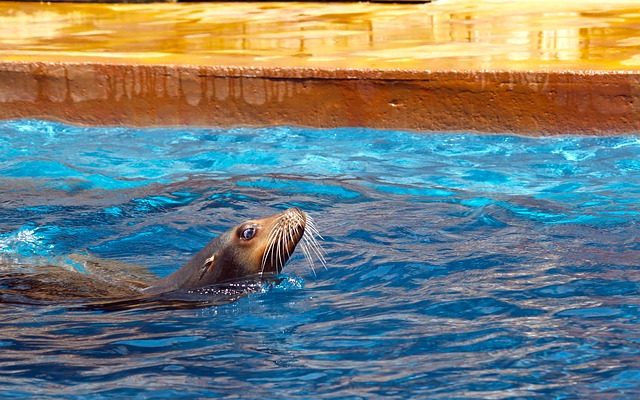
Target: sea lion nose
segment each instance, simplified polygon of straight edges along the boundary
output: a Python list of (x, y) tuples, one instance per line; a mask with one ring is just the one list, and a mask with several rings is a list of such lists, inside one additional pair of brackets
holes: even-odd
[(288, 209), (284, 212), (289, 216), (291, 216), (297, 219), (301, 219), (304, 222), (306, 222), (306, 213), (301, 209), (298, 207), (292, 207)]

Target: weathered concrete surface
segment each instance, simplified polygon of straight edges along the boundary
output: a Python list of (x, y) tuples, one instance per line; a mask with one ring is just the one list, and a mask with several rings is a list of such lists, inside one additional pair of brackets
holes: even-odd
[(370, 71), (283, 69), (255, 69), (249, 68), (49, 63), (1, 63), (0, 68), (0, 117), (5, 118), (40, 117), (86, 124), (169, 125), (254, 125), (289, 124), (323, 127), (356, 126), (442, 131), (467, 130), (487, 132), (512, 132), (536, 135), (555, 133), (613, 133), (640, 132), (640, 73), (625, 73), (453, 72)]
[(20, 5), (0, 2), (0, 69), (0, 118), (40, 117), (87, 124), (166, 125), (257, 125), (290, 124), (324, 127), (355, 126), (442, 131), (512, 132), (535, 135), (562, 133), (612, 134), (640, 133), (640, 4), (614, 0), (606, 5), (591, 1), (554, 3), (526, 1), (517, 7), (506, 1), (459, 1), (440, 1), (429, 5), (334, 5), (287, 3), (204, 5)]

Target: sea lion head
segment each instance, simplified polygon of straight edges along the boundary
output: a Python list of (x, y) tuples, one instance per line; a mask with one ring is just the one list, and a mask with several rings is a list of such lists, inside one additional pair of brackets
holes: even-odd
[(291, 208), (279, 213), (265, 218), (247, 221), (231, 229), (227, 234), (227, 245), (217, 254), (212, 254), (211, 262), (215, 263), (215, 257), (222, 257), (226, 262), (225, 271), (219, 271), (223, 275), (229, 275), (231, 279), (254, 275), (275, 274), (280, 273), (304, 235), (307, 222), (307, 214), (298, 208)]
[[(311, 218), (299, 208), (291, 208), (279, 213), (265, 218), (246, 221), (232, 228), (212, 241), (198, 253), (185, 265), (173, 274), (150, 285), (144, 292), (151, 293), (160, 293), (180, 289), (192, 289), (255, 276), (260, 277), (267, 275), (280, 273), (302, 239), (304, 253), (313, 267), (311, 256), (312, 252), (324, 263), (320, 249), (313, 234), (319, 236)], [(309, 230), (305, 236), (305, 229)]]

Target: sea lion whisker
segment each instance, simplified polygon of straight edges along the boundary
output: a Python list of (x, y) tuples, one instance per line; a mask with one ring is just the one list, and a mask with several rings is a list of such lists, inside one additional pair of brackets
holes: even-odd
[(289, 245), (291, 238), (291, 236), (290, 229), (286, 229), (288, 230), (283, 231), (283, 257), (287, 260), (289, 259), (291, 255), (291, 251), (290, 250)]
[(326, 270), (326, 260), (324, 256), (325, 252), (319, 243), (313, 235), (305, 235), (302, 239), (301, 243), (305, 245), (309, 248), (310, 253), (313, 253)]
[[(295, 242), (294, 237), (295, 229), (294, 225), (289, 224), (289, 228), (287, 231), (287, 243), (289, 244)], [(287, 245), (287, 255), (288, 259), (291, 256), (292, 250), (289, 245), (288, 247)]]
[(287, 259), (288, 246), (287, 237), (286, 238), (287, 233), (286, 229), (284, 227), (281, 231), (280, 239), (281, 246), (280, 257), (280, 261), (279, 265), (278, 272), (282, 270)]
[(312, 234), (308, 234), (310, 235), (305, 235), (303, 238), (307, 240), (313, 244), (320, 252), (324, 254), (325, 252), (318, 241), (316, 236)]
[(267, 257), (269, 253), (270, 242), (271, 235), (272, 237), (272, 233), (271, 231), (267, 237), (265, 249), (262, 256), (261, 263), (261, 270), (260, 274), (262, 275), (264, 273), (264, 269), (266, 264)]
[(283, 230), (281, 225), (279, 225), (277, 245), (276, 248), (276, 257), (277, 255), (276, 264), (276, 272), (277, 272), (281, 269), (282, 265), (282, 245), (283, 247), (282, 238)]
[(318, 242), (317, 242), (312, 239), (307, 237), (302, 239), (303, 243), (305, 243), (309, 249), (318, 259), (321, 263), (324, 263), (324, 257), (320, 249)]
[(314, 220), (310, 217), (309, 218), (307, 222), (307, 226), (315, 235), (320, 236), (321, 236)]
[(326, 252), (324, 249), (313, 235), (309, 235), (302, 238), (302, 242), (307, 244), (311, 251), (318, 259), (324, 268), (327, 269), (327, 262), (325, 258)]
[(279, 238), (279, 232), (275, 230), (275, 233), (273, 241), (273, 247), (271, 251), (271, 262), (272, 266), (276, 266), (277, 269), (277, 266), (279, 241), (278, 236)]
[(271, 265), (277, 269), (277, 267), (279, 256), (278, 257), (280, 241), (279, 240), (279, 231), (278, 231), (274, 239), (272, 252), (271, 259)]
[(314, 277), (318, 277), (317, 276), (314, 266), (314, 262), (312, 257), (307, 247), (307, 243), (303, 242), (300, 242), (300, 246), (303, 252), (304, 256), (308, 263), (314, 275)]
[(274, 235), (272, 239), (271, 258), (271, 264), (277, 268), (278, 258), (279, 249), (280, 243), (280, 231), (281, 229), (279, 225), (274, 228)]
[(261, 270), (260, 275), (263, 275), (266, 263), (266, 260), (268, 252), (268, 241), (262, 256), (261, 263)]
[(321, 260), (324, 265), (326, 265), (325, 255), (327, 254), (325, 250), (321, 245), (316, 239), (312, 237), (310, 240), (313, 246), (313, 248), (317, 255)]
[[(284, 266), (286, 258), (286, 243), (282, 240), (279, 255), (279, 262), (277, 272), (280, 272)], [(284, 231), (282, 236), (284, 237)]]
[(322, 240), (324, 239), (317, 229), (315, 222), (315, 220), (309, 216), (307, 216), (307, 226), (312, 234), (316, 236), (320, 239)]
[(262, 258), (262, 263), (261, 274), (263, 276), (266, 265), (268, 259), (271, 258), (272, 265), (274, 261), (273, 256), (273, 250), (276, 242), (277, 234), (277, 230), (275, 227), (269, 234), (267, 241), (267, 245)]
[(307, 226), (308, 229), (305, 230), (305, 236), (309, 237), (311, 239), (316, 240), (316, 238), (321, 240), (325, 240), (322, 236), (318, 231), (318, 230), (313, 221), (311, 221)]

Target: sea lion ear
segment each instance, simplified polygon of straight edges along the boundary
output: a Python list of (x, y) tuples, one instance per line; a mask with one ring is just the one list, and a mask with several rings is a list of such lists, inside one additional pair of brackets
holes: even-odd
[(201, 272), (200, 276), (198, 280), (202, 280), (202, 279), (206, 273), (210, 272), (215, 267), (216, 263), (215, 264), (216, 254), (213, 254), (211, 257), (207, 258), (201, 268)]

